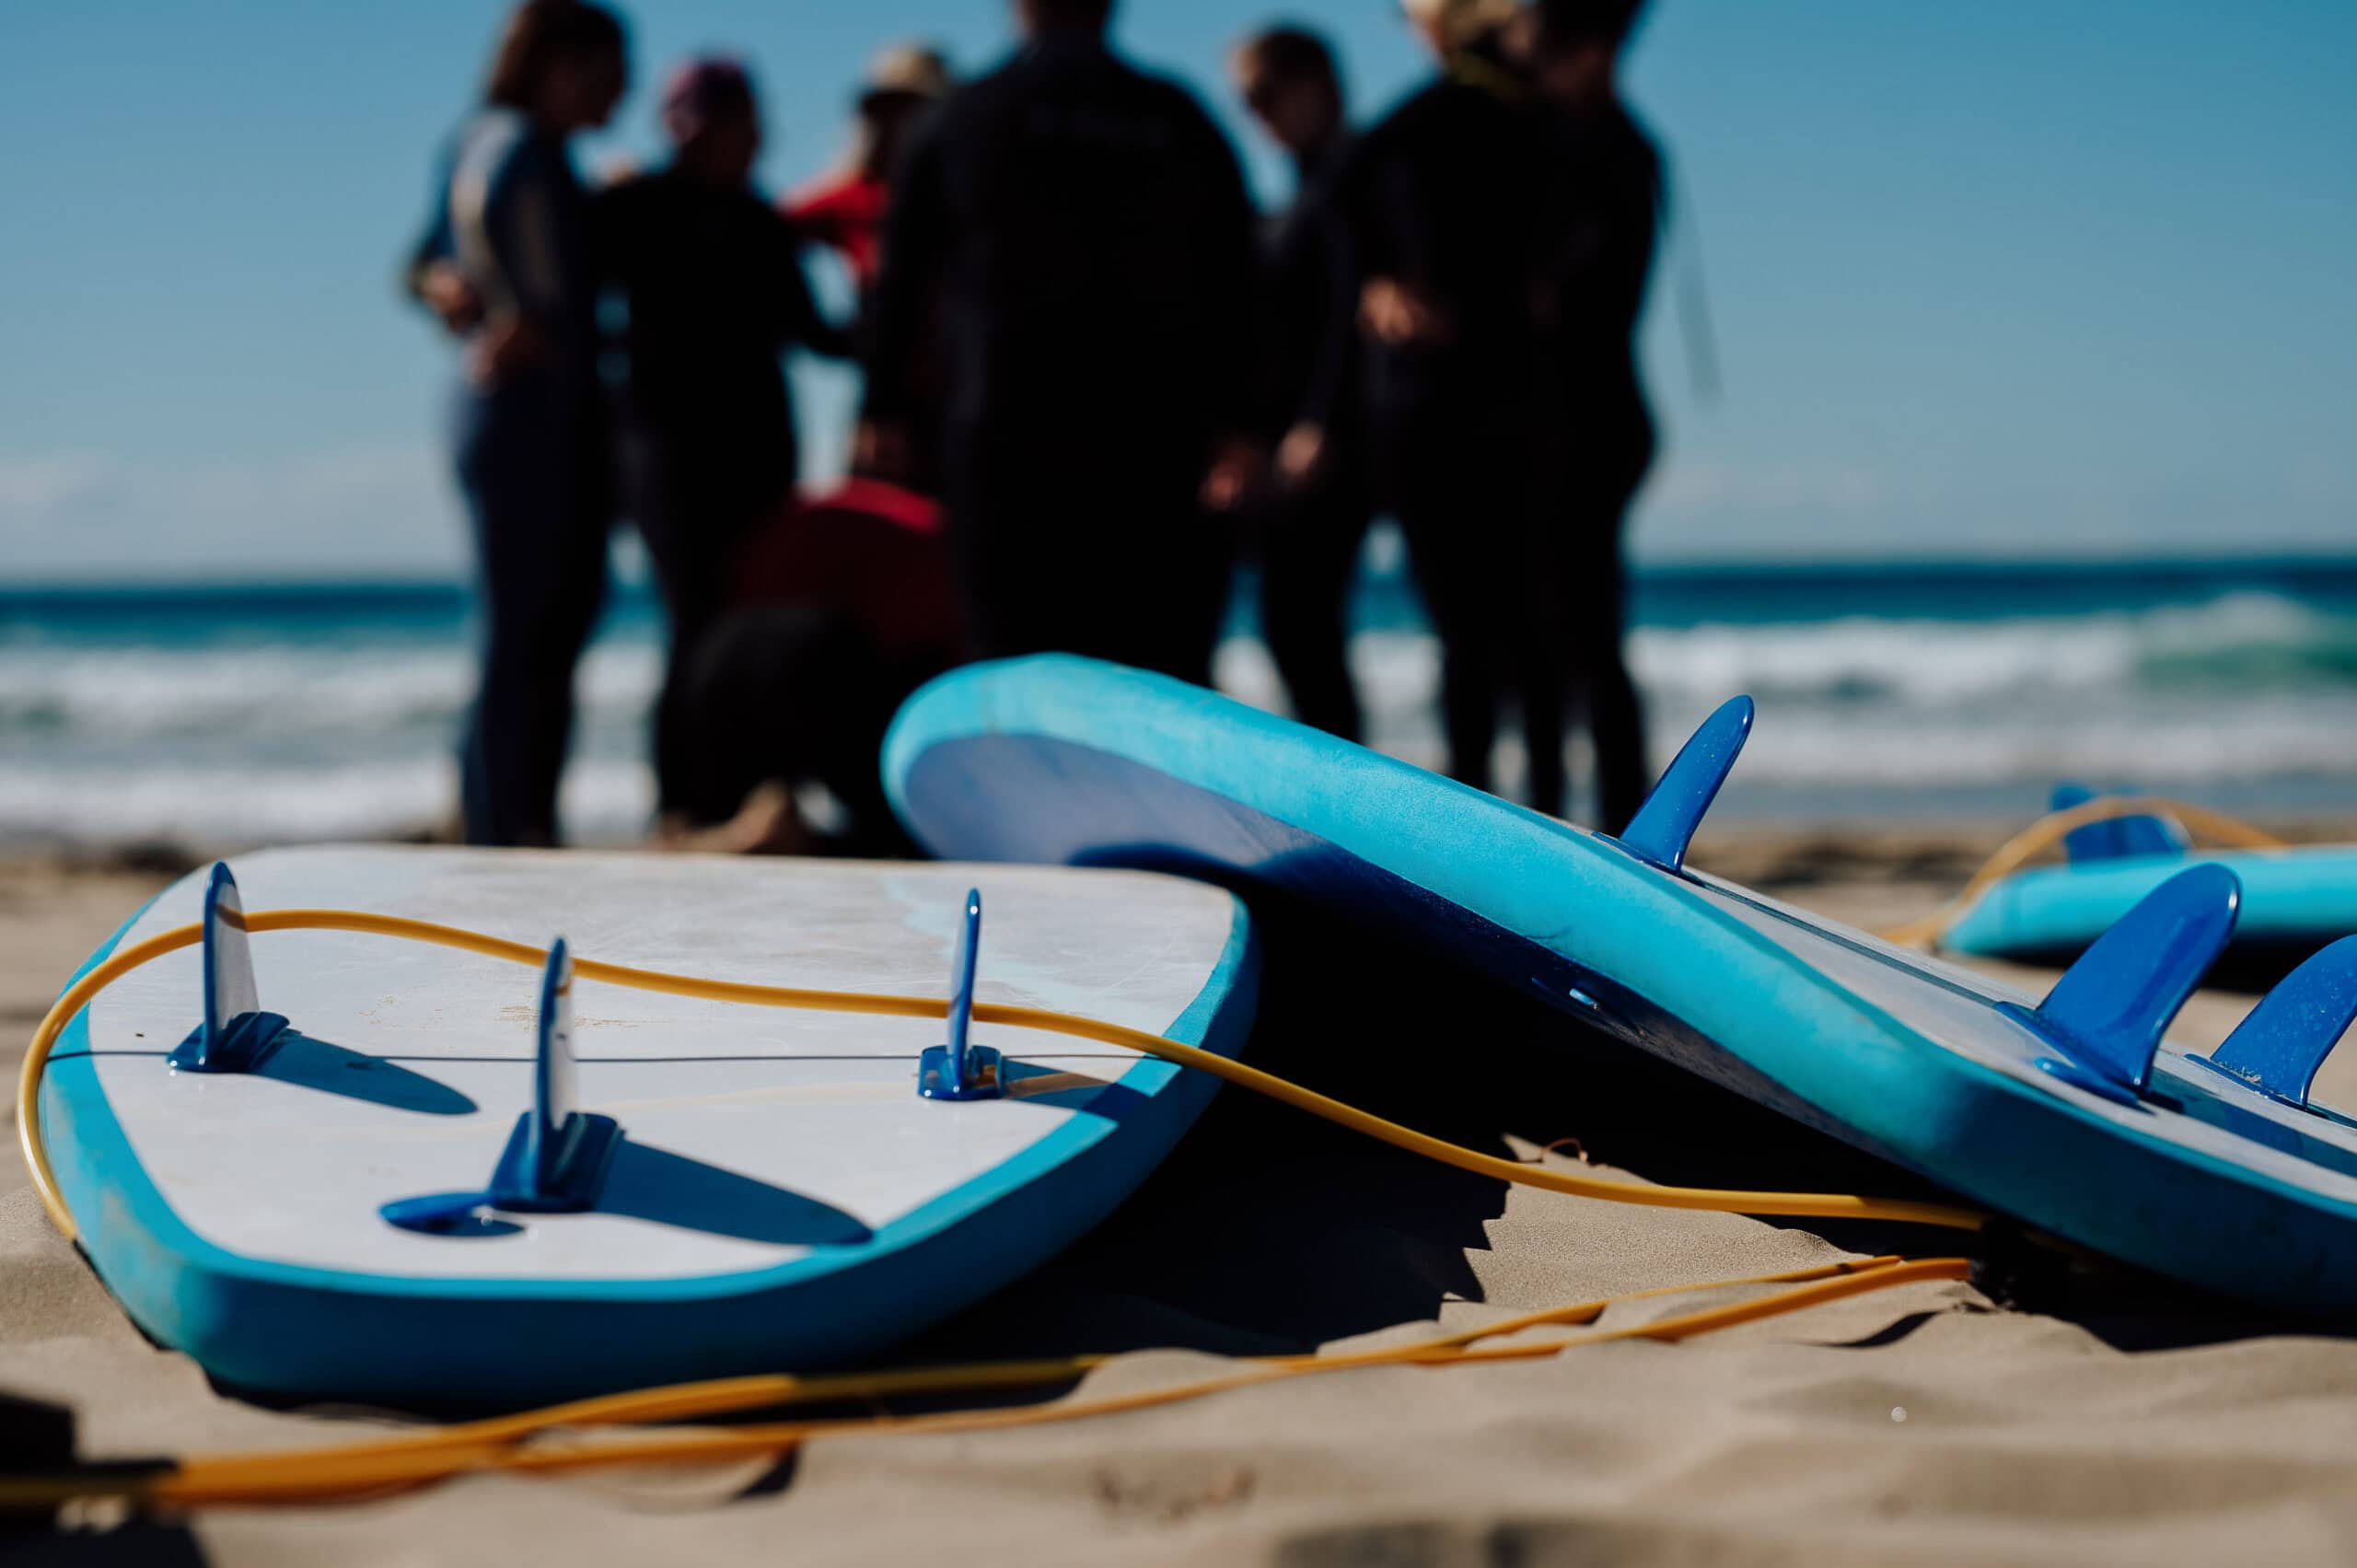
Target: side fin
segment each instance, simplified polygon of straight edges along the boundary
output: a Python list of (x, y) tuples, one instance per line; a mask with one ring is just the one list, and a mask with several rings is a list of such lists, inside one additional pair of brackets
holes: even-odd
[(226, 863), (215, 863), (202, 905), (203, 1015), (197, 1027), (167, 1056), (170, 1065), (180, 1070), (202, 1073), (249, 1072), (267, 1055), (290, 1024), (284, 1016), (261, 1010), (252, 963), (249, 934), (236, 881)]
[(2277, 984), (2208, 1059), (2195, 1058), (2248, 1082), (2273, 1098), (2305, 1107), (2316, 1071), (2357, 1017), (2357, 935), (2343, 937), (2312, 956)]
[(2132, 1104), (2148, 1081), (2154, 1057), (2165, 1031), (2230, 940), (2238, 912), (2241, 884), (2230, 868), (2207, 863), (2183, 871), (2153, 890), (2082, 954), (2035, 1010), (2006, 1003), (2000, 1008), (2056, 1047), (2060, 1055), (2038, 1059), (2038, 1066), (2079, 1087)]
[(1620, 842), (1640, 857), (1673, 871), (1682, 869), (1684, 856), (1692, 838), (1747, 741), (1753, 723), (1756, 706), (1749, 696), (1737, 696), (1723, 703), (1699, 726), (1672, 761), (1635, 816), (1619, 836)]
[(920, 1056), (918, 1075), (919, 1092), (922, 1098), (958, 1100), (1004, 1097), (1001, 1053), (992, 1048), (970, 1043), (972, 1005), (978, 966), (981, 910), (979, 889), (970, 889), (965, 903), (952, 968), (946, 1018), (946, 1044), (926, 1048)]
[[(2156, 813), (2119, 818), (2084, 825), (2065, 834), (2064, 844), (2068, 859), (2075, 865), (2119, 858), (2183, 855), (2191, 842), (2182, 827), (2171, 818)], [(2057, 784), (2049, 799), (2049, 809), (2059, 813), (2100, 797), (2097, 792), (2075, 782)], [(2105, 794), (2119, 795), (2129, 792), (2112, 791)]]

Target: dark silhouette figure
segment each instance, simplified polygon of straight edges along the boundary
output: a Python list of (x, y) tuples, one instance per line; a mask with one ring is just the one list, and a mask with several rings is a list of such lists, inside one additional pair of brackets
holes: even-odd
[(1356, 143), (1335, 186), (1335, 204), (1349, 237), (1358, 301), (1365, 407), (1380, 499), (1400, 523), (1443, 656), (1443, 701), (1450, 773), (1486, 789), (1504, 682), (1509, 600), (1520, 588), (1519, 542), (1527, 505), (1538, 361), (1528, 306), (1539, 234), (1535, 201), (1545, 160), (1532, 124), (1530, 87), (1509, 61), (1482, 6), (1434, 4), (1412, 7), (1442, 64), (1437, 77), (1401, 103)]
[(870, 376), (857, 464), (886, 478), (910, 472), (913, 377), (935, 351), (946, 404), (941, 463), (958, 574), (976, 648), (986, 656), (1070, 650), (1206, 680), (1227, 587), (1227, 529), (1207, 523), (1203, 507), (1231, 507), (1250, 478), (1256, 279), (1251, 208), (1231, 146), (1183, 88), (1119, 60), (1103, 39), (1110, 0), (1021, 0), (1016, 8), (1028, 41), (1014, 57), (953, 96), (921, 130), (898, 179), (876, 300)]
[(611, 507), (607, 427), (597, 372), (596, 272), (586, 197), (569, 157), (568, 138), (606, 122), (626, 86), (625, 38), (614, 14), (584, 0), (527, 0), (510, 14), (491, 72), (483, 106), (459, 132), (447, 163), (433, 219), (407, 273), (410, 291), (466, 339), (467, 374), (453, 403), (454, 461), (470, 517), (480, 584), (483, 636), (481, 684), (462, 748), (462, 806), (468, 842), (490, 846), (556, 842), (558, 787), (572, 724), (574, 668), (600, 606)]
[(1329, 48), (1316, 33), (1280, 26), (1245, 39), (1230, 59), (1237, 89), (1259, 123), (1293, 160), (1297, 188), (1293, 205), (1263, 225), (1268, 319), (1266, 381), (1278, 418), (1276, 477), (1252, 511), (1260, 531), (1262, 632), (1298, 719), (1351, 740), (1361, 738), (1363, 714), (1347, 662), (1348, 598), (1372, 507), (1352, 317), (1356, 304), (1347, 250), (1332, 205), (1332, 188), (1351, 146), (1342, 86)]
[(1655, 433), (1636, 364), (1634, 337), (1655, 249), (1664, 185), (1660, 156), (1616, 92), (1616, 62), (1639, 8), (1638, 0), (1550, 0), (1532, 14), (1531, 68), (1552, 164), (1541, 200), (1545, 237), (1534, 299), (1540, 350), (1538, 405), (1542, 422), (1537, 449), (1527, 605), (1518, 648), (1532, 805), (1554, 814), (1563, 810), (1565, 686), (1583, 695), (1596, 761), (1599, 827), (1617, 833), (1640, 806), (1650, 782), (1640, 705), (1623, 656), (1625, 579), (1622, 541), (1627, 507), (1655, 456)]
[(726, 573), (754, 530), (786, 505), (799, 469), (795, 416), (780, 355), (795, 347), (847, 354), (849, 338), (819, 315), (799, 262), (797, 236), (784, 216), (748, 183), (762, 134), (754, 87), (742, 66), (716, 57), (687, 63), (668, 82), (660, 111), (675, 157), (659, 171), (621, 181), (598, 195), (595, 207), (605, 265), (627, 308), (627, 376), (620, 399), (626, 503), (649, 551), (669, 620), (669, 658), (654, 728), (659, 811), (678, 812), (689, 768), (678, 710), (686, 659), (727, 600)]

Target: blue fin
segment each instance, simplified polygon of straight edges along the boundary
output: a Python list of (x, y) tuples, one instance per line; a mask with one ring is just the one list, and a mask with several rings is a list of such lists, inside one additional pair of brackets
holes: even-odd
[(1620, 843), (1639, 856), (1673, 871), (1681, 869), (1689, 844), (1747, 739), (1756, 710), (1751, 697), (1740, 696), (1728, 700), (1706, 718), (1680, 749), (1619, 839)]
[(2248, 1082), (2278, 1099), (2305, 1107), (2316, 1070), (2357, 1018), (2357, 935), (2341, 938), (2311, 957), (2276, 985), (2208, 1059), (2195, 1058)]
[(581, 1212), (595, 1208), (623, 1136), (614, 1119), (579, 1109), (572, 1036), (572, 964), (565, 941), (553, 942), (542, 979), (536, 1034), (533, 1107), (517, 1119), (485, 1191), (435, 1194), (385, 1204), (379, 1212), (390, 1224), (441, 1235), (509, 1234), (517, 1227), (496, 1220), (490, 1211), (529, 1213)]
[(2236, 921), (2240, 882), (2229, 868), (2209, 863), (2182, 871), (2147, 895), (2080, 956), (2035, 1010), (2006, 1003), (2000, 1007), (2055, 1046), (2061, 1055), (2038, 1059), (2038, 1067), (2089, 1091), (2132, 1104), (2144, 1086), (2162, 1035), (2228, 943)]
[(919, 1093), (923, 1098), (957, 1100), (1002, 1097), (1004, 1091), (1000, 1053), (992, 1048), (970, 1043), (971, 1014), (978, 963), (981, 910), (979, 889), (969, 889), (952, 967), (945, 1045), (927, 1048), (921, 1055), (919, 1065)]
[(265, 1058), (289, 1026), (286, 1016), (261, 1010), (251, 958), (250, 938), (236, 882), (226, 863), (215, 863), (202, 906), (203, 1016), (199, 1024), (167, 1057), (173, 1068), (200, 1073), (248, 1072)]
[[(2069, 860), (2074, 864), (2133, 857), (2183, 855), (2191, 842), (2179, 823), (2165, 816), (2154, 814), (2124, 817), (2088, 824), (2066, 833), (2064, 842)], [(2049, 809), (2059, 813), (2100, 797), (2097, 792), (2077, 783), (2058, 784), (2050, 797)]]

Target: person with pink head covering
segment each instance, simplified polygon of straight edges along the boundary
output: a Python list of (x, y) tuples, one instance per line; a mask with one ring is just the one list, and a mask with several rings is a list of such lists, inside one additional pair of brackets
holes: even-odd
[(669, 618), (671, 662), (654, 726), (659, 811), (673, 810), (690, 761), (681, 755), (677, 690), (682, 657), (726, 603), (728, 570), (750, 535), (789, 502), (798, 472), (798, 442), (782, 355), (797, 347), (839, 356), (848, 352), (847, 335), (821, 317), (802, 271), (796, 230), (750, 183), (763, 135), (756, 92), (746, 67), (729, 57), (702, 57), (682, 64), (667, 78), (658, 112), (673, 155), (663, 168), (613, 185), (598, 197), (598, 226), (610, 274), (628, 310), (622, 342), (628, 370), (620, 393), (624, 505), (646, 543)]

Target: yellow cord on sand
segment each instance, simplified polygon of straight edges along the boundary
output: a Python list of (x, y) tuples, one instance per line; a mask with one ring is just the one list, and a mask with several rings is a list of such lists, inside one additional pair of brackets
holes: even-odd
[(2018, 832), (1988, 858), (1956, 896), (1931, 915), (1879, 933), (1885, 939), (1904, 946), (1931, 948), (1964, 917), (1989, 889), (2078, 829), (2098, 822), (2130, 817), (2167, 815), (2189, 830), (2237, 848), (2266, 850), (2290, 847), (2282, 840), (2239, 820), (2199, 806), (2155, 796), (2105, 796), (2047, 815)]
[[(1141, 1051), (1202, 1072), (1406, 1150), (1477, 1175), (1566, 1194), (1638, 1205), (1772, 1215), (1894, 1221), (1971, 1231), (1983, 1228), (1985, 1214), (1955, 1205), (1843, 1194), (1775, 1192), (1647, 1185), (1585, 1177), (1481, 1153), (1417, 1132), (1226, 1057), (1141, 1030), (1049, 1010), (997, 1004), (976, 1004), (971, 1012), (976, 1022), (1064, 1033)], [(201, 927), (192, 923), (112, 954), (67, 990), (43, 1018), (29, 1046), (18, 1086), (17, 1121), (22, 1149), (37, 1191), (55, 1225), (70, 1239), (78, 1230), (58, 1191), (40, 1126), (37, 1091), (49, 1054), (69, 1020), (107, 985), (137, 967), (201, 940)], [(760, 1005), (921, 1017), (945, 1017), (947, 1005), (942, 999), (713, 981), (576, 958), (575, 978), (668, 993)], [(333, 930), (377, 935), (448, 947), (535, 967), (545, 963), (546, 952), (529, 945), (415, 919), (339, 910), (293, 909), (246, 913), (248, 931)]]
[[(1134, 1394), (1021, 1408), (679, 1430), (628, 1438), (527, 1444), (545, 1434), (794, 1403), (1069, 1381), (1108, 1357), (809, 1378), (741, 1378), (594, 1400), (412, 1435), (338, 1447), (193, 1459), (159, 1474), (31, 1477), (0, 1481), (0, 1508), (52, 1507), (68, 1498), (107, 1496), (173, 1508), (336, 1501), (428, 1484), (477, 1470), (546, 1474), (612, 1467), (708, 1465), (781, 1455), (812, 1439), (868, 1434), (944, 1434), (1001, 1430), (1113, 1415), (1195, 1400), (1252, 1385), (1378, 1366), (1442, 1366), (1541, 1359), (1581, 1346), (1629, 1339), (1673, 1342), (1898, 1285), (1966, 1278), (1972, 1264), (1963, 1257), (1906, 1260), (1885, 1257), (1731, 1280), (1638, 1291), (1505, 1319), (1436, 1340), (1341, 1354), (1261, 1358), (1235, 1372)], [(1760, 1297), (1566, 1340), (1467, 1350), (1469, 1344), (1548, 1325), (1585, 1326), (1615, 1304), (1667, 1295), (1767, 1283), (1793, 1286)]]

